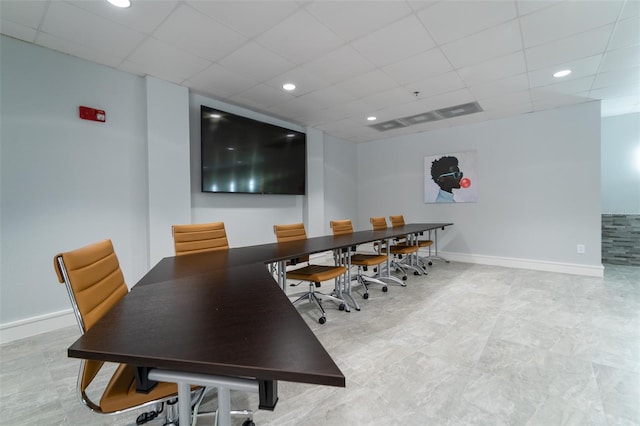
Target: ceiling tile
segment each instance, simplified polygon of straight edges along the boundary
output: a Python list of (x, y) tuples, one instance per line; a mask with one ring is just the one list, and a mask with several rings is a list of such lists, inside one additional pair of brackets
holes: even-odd
[(345, 118), (344, 116), (338, 113), (332, 108), (324, 108), (326, 109), (317, 110), (305, 121), (309, 123), (310, 126), (315, 126), (319, 125), (323, 123), (328, 123), (337, 120)]
[(173, 82), (180, 83), (185, 80), (190, 78), (199, 73), (209, 66), (210, 62), (203, 59), (190, 53), (174, 47), (153, 38), (147, 38), (127, 59), (130, 61), (139, 64), (144, 69), (147, 74)]
[(38, 29), (47, 8), (47, 1), (39, 0), (28, 1), (22, 0), (2, 0), (0, 3), (0, 16), (3, 21), (9, 21), (33, 29)]
[(279, 90), (264, 84), (258, 84), (245, 91), (229, 98), (232, 101), (241, 105), (247, 104), (264, 109), (276, 104), (283, 103), (294, 98), (294, 96), (280, 89)]
[(390, 90), (372, 94), (363, 98), (362, 101), (373, 106), (374, 108), (378, 109), (407, 103), (413, 101), (415, 97), (412, 92), (404, 88), (395, 88)]
[(534, 70), (568, 62), (569, 61), (599, 54), (604, 52), (613, 29), (614, 25), (612, 24), (561, 39), (553, 42), (547, 43), (526, 49), (525, 53), (527, 60), (527, 64), (530, 70)]
[(390, 120), (421, 114), (426, 112), (424, 103), (417, 99), (413, 99), (408, 102), (396, 105), (390, 106), (374, 111), (373, 115), (374, 115), (378, 118), (377, 122), (383, 122)]
[(459, 68), (477, 64), (484, 61), (512, 53), (522, 49), (520, 38), (520, 31), (517, 19), (481, 32), (474, 35), (442, 46), (443, 52), (451, 62), (455, 68)]
[(364, 102), (360, 99), (337, 106), (334, 108), (339, 114), (345, 117), (365, 118), (371, 115), (375, 109), (374, 107), (369, 104)]
[(400, 61), (386, 66), (381, 69), (399, 84), (407, 84), (422, 80), (426, 78), (442, 74), (452, 70), (452, 66), (444, 55), (439, 49), (435, 48)]
[(210, 94), (216, 97), (228, 98), (242, 93), (255, 82), (231, 72), (216, 64), (214, 64), (186, 81), (185, 85), (202, 93)]
[(370, 71), (374, 70), (375, 66), (365, 58), (351, 46), (345, 45), (321, 57), (302, 65), (302, 67), (331, 83), (336, 83)]
[(180, 5), (154, 33), (154, 38), (203, 58), (214, 61), (224, 57), (238, 48), (248, 40), (234, 31), (220, 25), (202, 13), (186, 5)]
[(556, 108), (581, 103), (589, 102), (592, 100), (585, 96), (584, 97), (554, 92), (545, 92), (543, 88), (531, 91), (535, 94), (536, 99), (532, 100), (534, 111), (542, 111), (548, 109)]
[(541, 87), (535, 88), (532, 92), (532, 100), (537, 100), (536, 93), (540, 93), (540, 91), (576, 95), (587, 92), (591, 89), (594, 79), (594, 75), (569, 80), (559, 81), (559, 82)]
[[(629, 47), (635, 45), (640, 44), (640, 17), (634, 17), (617, 22), (613, 36), (609, 42), (608, 49), (617, 49), (625, 47)], [(640, 2), (635, 2), (639, 4)]]
[(438, 76), (424, 79), (418, 82), (415, 82), (410, 85), (405, 86), (410, 93), (419, 92), (418, 98), (422, 99), (441, 94), (454, 91), (465, 87), (465, 83), (460, 78), (456, 72), (452, 71)]
[(511, 93), (524, 91), (529, 88), (529, 82), (526, 73), (521, 74), (482, 84), (468, 86), (470, 90), (477, 99), (481, 100), (492, 97), (504, 95)]
[(35, 42), (37, 33), (36, 29), (13, 22), (2, 19), (0, 22), (0, 27), (2, 30), (2, 34), (7, 35), (14, 38), (32, 43)]
[(332, 108), (345, 103), (351, 102), (356, 100), (353, 96), (342, 90), (334, 86), (320, 89), (304, 95), (301, 97), (310, 102), (314, 102), (321, 108)]
[(623, 48), (607, 52), (604, 56), (600, 71), (603, 72), (636, 67), (640, 66), (640, 45), (624, 48)]
[(122, 63), (123, 58), (104, 53), (80, 44), (74, 41), (66, 40), (62, 40), (49, 34), (40, 32), (35, 40), (39, 45), (74, 56), (92, 61), (101, 64), (116, 68)]
[(531, 99), (529, 90), (510, 93), (485, 99), (479, 102), (484, 111), (488, 111), (502, 110), (522, 106), (531, 108)]
[(478, 0), (474, 1), (442, 1), (426, 9), (421, 10), (418, 14), (419, 18), (423, 22), (437, 44), (442, 44), (461, 39), (475, 33), (516, 18), (516, 10), (514, 1), (487, 1)]
[(351, 41), (384, 27), (412, 13), (412, 11), (405, 2), (393, 1), (321, 1), (311, 2), (306, 9), (321, 22), (341, 37), (344, 41)]
[(625, 0), (615, 0), (599, 1), (564, 1), (552, 6), (522, 17), (521, 22), (522, 34), (525, 48), (532, 47), (602, 26), (615, 22)]
[(557, 4), (559, 0), (516, 0), (516, 4), (518, 11), (518, 15), (522, 16), (544, 9)]
[(475, 102), (476, 100), (470, 91), (466, 88), (433, 96), (428, 98), (423, 101), (426, 107), (424, 111), (427, 111), (459, 105), (471, 102)]
[(462, 79), (468, 86), (486, 83), (496, 80), (524, 73), (526, 72), (526, 65), (524, 55), (520, 50), (518, 52), (485, 61), (468, 67), (460, 68), (458, 73)]
[(302, 10), (289, 17), (257, 37), (255, 41), (265, 46), (287, 59), (297, 64), (308, 62), (333, 50), (344, 43), (336, 34), (321, 24), (307, 12)]
[(560, 64), (554, 67), (549, 67), (529, 72), (529, 80), (531, 88), (554, 84), (559, 82), (558, 78), (553, 77), (553, 73), (562, 69), (571, 69), (572, 73), (566, 77), (562, 77), (562, 81), (571, 80), (587, 76), (594, 75), (598, 69), (603, 55), (596, 55), (591, 57)]
[(290, 117), (295, 120), (300, 117), (309, 117), (316, 111), (322, 109), (318, 105), (308, 101), (300, 96), (279, 104), (274, 105), (268, 108), (270, 113), (274, 113), (284, 117)]
[(428, 50), (435, 46), (434, 42), (416, 17), (412, 15), (395, 22), (382, 29), (361, 38), (351, 44), (365, 57), (376, 65), (381, 66), (390, 64)]
[(149, 35), (167, 18), (176, 7), (178, 1), (166, 0), (153, 0), (135, 1), (133, 6), (125, 10), (112, 6), (106, 1), (97, 1), (75, 0), (68, 2), (78, 7), (134, 30)]
[(636, 0), (626, 1), (624, 5), (623, 10), (619, 18), (621, 20), (625, 20), (629, 18), (636, 17), (640, 17), (640, 2)]
[(329, 86), (331, 84), (302, 67), (296, 67), (296, 68), (288, 70), (264, 83), (278, 90), (283, 90), (282, 87), (284, 83), (292, 83), (296, 85), (296, 89), (290, 93), (295, 97), (303, 95)]
[(362, 98), (377, 92), (384, 91), (397, 87), (398, 87), (398, 84), (386, 74), (379, 70), (375, 70), (350, 79), (336, 85), (339, 88), (348, 92), (356, 98)]
[(296, 66), (293, 63), (251, 41), (239, 48), (218, 62), (227, 69), (256, 81), (263, 81), (268, 80)]
[(103, 54), (124, 58), (137, 46), (144, 40), (145, 36), (140, 33), (79, 8), (64, 2), (51, 2), (41, 28), (45, 32), (59, 39), (80, 44), (88, 48), (95, 50), (95, 54)]
[(228, 27), (247, 37), (255, 37), (271, 28), (284, 20), (301, 7), (292, 1), (214, 1), (209, 0), (199, 1), (190, 1), (185, 2), (191, 6)]

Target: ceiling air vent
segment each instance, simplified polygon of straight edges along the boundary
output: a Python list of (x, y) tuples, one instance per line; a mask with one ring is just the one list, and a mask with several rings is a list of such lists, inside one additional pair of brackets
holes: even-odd
[(436, 110), (435, 112), (440, 115), (444, 118), (451, 118), (483, 111), (479, 104), (477, 102), (473, 102), (445, 108)]
[(404, 123), (399, 120), (391, 120), (385, 122), (374, 124), (369, 127), (371, 127), (379, 131), (385, 131), (406, 127), (408, 127), (408, 125)]
[(412, 125), (435, 121), (442, 119), (443, 118), (434, 112), (429, 112), (407, 117), (400, 119), (403, 122), (409, 124), (407, 125)]
[(380, 123), (374, 124), (369, 126), (381, 132), (434, 121), (462, 116), (483, 111), (482, 107), (476, 102), (472, 102), (455, 106), (444, 108), (406, 117), (396, 119)]

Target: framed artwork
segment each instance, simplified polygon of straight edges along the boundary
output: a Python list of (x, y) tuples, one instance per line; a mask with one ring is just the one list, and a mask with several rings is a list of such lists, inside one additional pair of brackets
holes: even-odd
[(461, 152), (428, 156), (424, 156), (424, 203), (450, 203), (477, 202), (478, 197), (477, 192), (477, 151), (472, 151)]

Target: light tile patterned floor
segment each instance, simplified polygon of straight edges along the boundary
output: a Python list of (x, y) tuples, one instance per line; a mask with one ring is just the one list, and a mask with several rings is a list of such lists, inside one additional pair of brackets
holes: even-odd
[[(258, 411), (253, 418), (258, 426), (386, 425), (640, 425), (640, 267), (606, 266), (605, 279), (468, 264), (436, 262), (426, 277), (409, 277), (407, 288), (392, 286), (386, 294), (372, 287), (368, 301), (357, 298), (363, 309), (345, 314), (326, 302), (328, 321), (323, 326), (317, 323), (316, 313), (303, 306), (300, 312), (345, 374), (347, 385), (345, 389), (279, 382), (280, 401), (274, 412)], [(72, 327), (0, 346), (0, 425), (88, 425), (135, 424), (136, 413), (111, 417), (93, 415), (83, 408), (74, 394), (78, 361), (66, 358), (66, 348), (78, 337), (77, 329)], [(257, 409), (257, 395), (233, 394), (233, 406)], [(216, 405), (213, 396), (208, 405)]]

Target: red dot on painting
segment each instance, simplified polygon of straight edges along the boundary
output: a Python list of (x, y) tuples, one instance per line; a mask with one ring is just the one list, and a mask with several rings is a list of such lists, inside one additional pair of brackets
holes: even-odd
[(460, 186), (463, 188), (468, 188), (471, 184), (471, 183), (470, 179), (466, 178), (464, 178), (460, 180)]

